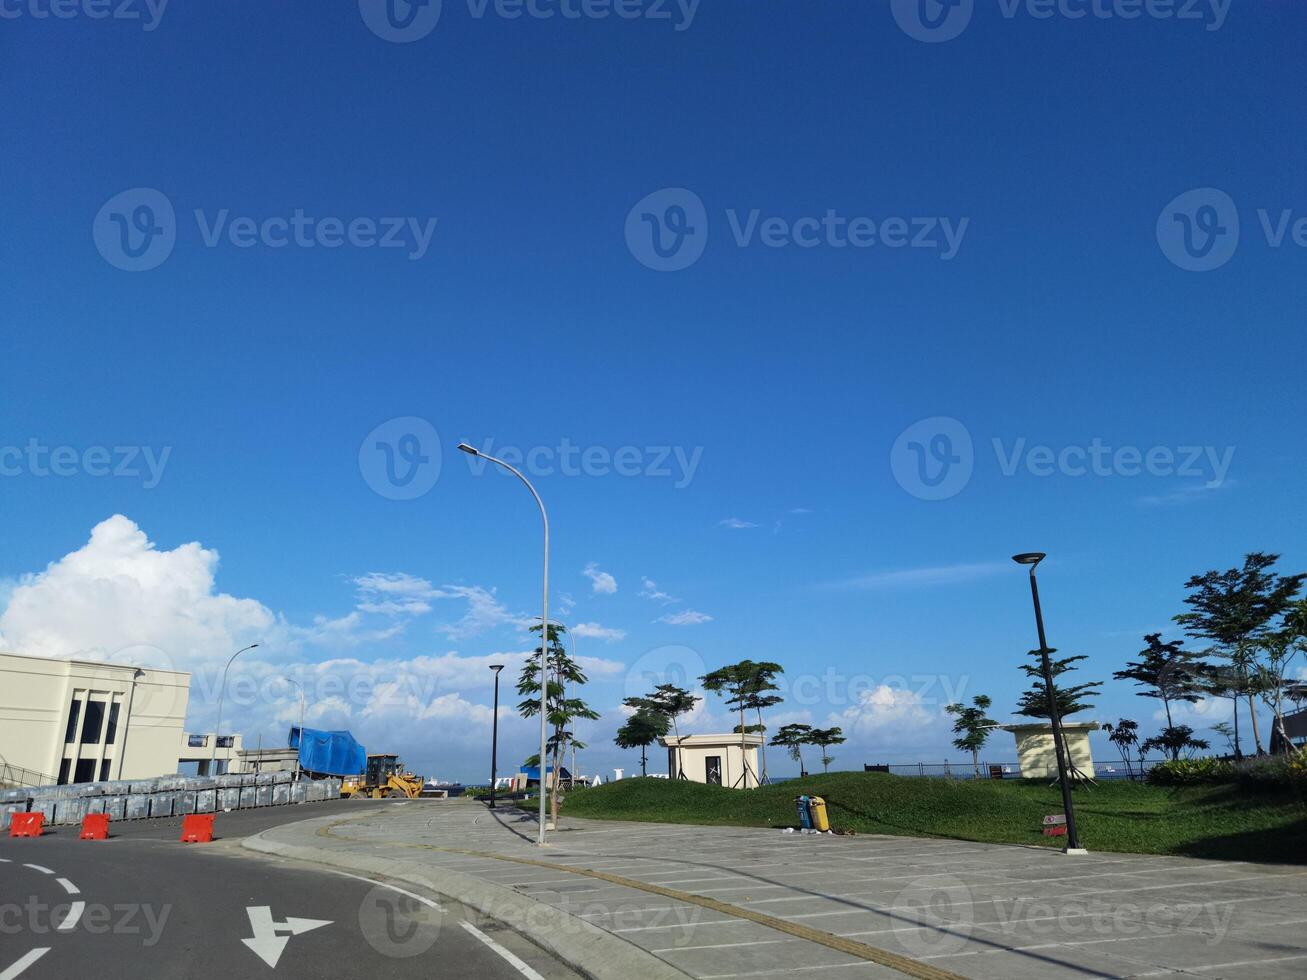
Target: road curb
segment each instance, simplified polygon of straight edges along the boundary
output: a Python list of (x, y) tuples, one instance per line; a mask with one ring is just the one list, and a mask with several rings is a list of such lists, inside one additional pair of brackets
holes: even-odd
[(339, 816), (311, 819), (277, 827), (243, 839), (240, 846), (258, 853), (283, 857), (374, 875), (419, 886), (474, 909), (508, 926), (562, 960), (566, 965), (592, 980), (639, 977), (643, 980), (686, 980), (690, 976), (650, 953), (621, 938), (567, 912), (525, 896), (511, 889), (442, 867), (438, 869), (439, 882), (399, 866), (395, 860), (327, 848), (287, 844), (264, 836), (270, 832), (295, 828), (315, 835), (318, 828), (342, 822)]

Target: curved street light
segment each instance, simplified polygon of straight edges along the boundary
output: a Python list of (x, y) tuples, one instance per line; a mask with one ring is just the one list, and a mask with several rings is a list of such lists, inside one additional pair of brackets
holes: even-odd
[(241, 654), (247, 651), (258, 647), (260, 643), (255, 643), (234, 652), (224, 667), (218, 702), (218, 716), (211, 753), (209, 775), (217, 775), (214, 771), (217, 743), (221, 733), (223, 703), (227, 674), (232, 662)]
[(1013, 555), (1014, 562), (1029, 567), (1029, 577), (1039, 641), (1039, 652), (1055, 751), (1067, 830), (1067, 844), (1064, 850), (1066, 854), (1082, 854), (1087, 853), (1081, 848), (1076, 827), (1066, 749), (1049, 657), (1050, 649), (1047, 644), (1035, 571), (1037, 566), (1047, 555), (1041, 552), (1028, 552)]
[(489, 808), (496, 809), (497, 757), (497, 731), (499, 696), (499, 676), (505, 665), (501, 664), (489, 665), (489, 667), (494, 673), (494, 695), (492, 723), (492, 752), (490, 797)]
[[(540, 794), (537, 845), (545, 845), (546, 815), (545, 789), (546, 785), (545, 762), (547, 756), (548, 684), (548, 633), (547, 626), (542, 629), (540, 668), (541, 695), (540, 700)], [(504, 461), (484, 453), (465, 443), (460, 443), (458, 449), (473, 456), (481, 458), (505, 468), (519, 479), (532, 494), (540, 510), (543, 526), (542, 622), (548, 624), (548, 589), (549, 527), (546, 509), (537, 491), (521, 472)]]

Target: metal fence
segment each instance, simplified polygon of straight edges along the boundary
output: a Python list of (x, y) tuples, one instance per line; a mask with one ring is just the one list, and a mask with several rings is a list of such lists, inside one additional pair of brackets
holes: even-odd
[[(1024, 779), (1020, 764), (1015, 762), (990, 763), (982, 761), (978, 770), (970, 763), (952, 763), (864, 764), (864, 772), (883, 772), (903, 776), (930, 777), (960, 779)], [(1137, 762), (1128, 767), (1122, 762), (1095, 762), (1092, 777), (1098, 780), (1141, 779), (1158, 760), (1147, 760), (1141, 768)]]

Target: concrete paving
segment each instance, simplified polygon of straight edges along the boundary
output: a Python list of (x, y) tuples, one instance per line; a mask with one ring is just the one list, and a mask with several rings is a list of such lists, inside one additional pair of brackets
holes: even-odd
[[(569, 962), (568, 937), (583, 939), (599, 953), (582, 970), (595, 977), (653, 975), (630, 960), (604, 960), (603, 955), (621, 947), (664, 967), (663, 976), (682, 974), (706, 980), (816, 972), (832, 979), (954, 975), (996, 980), (1101, 977), (1301, 978), (1307, 971), (1307, 867), (1104, 853), (1073, 857), (1048, 849), (884, 836), (807, 836), (760, 829), (590, 821), (566, 818), (546, 849), (535, 847), (533, 817), (514, 810), (490, 811), (468, 800), (405, 803), (346, 822), (317, 820), (272, 829), (246, 842), (271, 849), (288, 848), (325, 863), (388, 862), (432, 883), (432, 889), (465, 901), (459, 890), (477, 892), (470, 904), (531, 936), (533, 910), (544, 916), (534, 929), (552, 936), (553, 951)], [(608, 944), (593, 942), (596, 926)]]

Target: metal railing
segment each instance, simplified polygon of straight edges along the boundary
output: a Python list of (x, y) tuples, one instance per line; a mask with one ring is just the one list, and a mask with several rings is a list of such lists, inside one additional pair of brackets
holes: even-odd
[(0, 788), (23, 788), (53, 785), (56, 781), (54, 777), (8, 763), (0, 763)]

